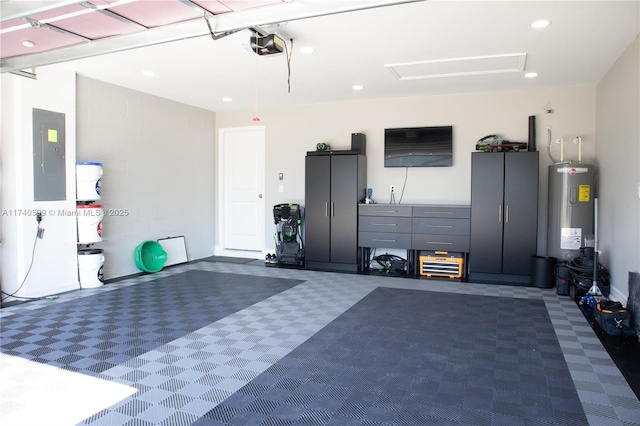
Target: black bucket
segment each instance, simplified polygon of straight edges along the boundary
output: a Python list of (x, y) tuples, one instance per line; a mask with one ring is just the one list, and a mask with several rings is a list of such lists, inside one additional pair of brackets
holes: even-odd
[(556, 258), (552, 257), (532, 256), (531, 261), (531, 269), (532, 273), (531, 280), (532, 285), (539, 288), (553, 288), (555, 280), (554, 270), (557, 260)]

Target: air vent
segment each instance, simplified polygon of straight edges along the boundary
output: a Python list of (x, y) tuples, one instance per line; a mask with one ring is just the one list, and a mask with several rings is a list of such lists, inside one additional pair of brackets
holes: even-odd
[(516, 72), (521, 72), (525, 69), (526, 53), (519, 53), (517, 54), (512, 54), (456, 58), (384, 65), (400, 80), (410, 80), (447, 77), (477, 75), (501, 73)]

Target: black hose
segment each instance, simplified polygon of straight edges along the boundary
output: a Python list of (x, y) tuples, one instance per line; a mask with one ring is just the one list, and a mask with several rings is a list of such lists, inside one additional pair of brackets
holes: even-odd
[(594, 280), (597, 281), (598, 286), (603, 295), (608, 296), (610, 289), (610, 285), (609, 280), (610, 276), (608, 270), (602, 265), (597, 262), (597, 257), (585, 254), (585, 250), (581, 249), (580, 255), (565, 264), (570, 274), (572, 283), (580, 290), (588, 291), (592, 286)]

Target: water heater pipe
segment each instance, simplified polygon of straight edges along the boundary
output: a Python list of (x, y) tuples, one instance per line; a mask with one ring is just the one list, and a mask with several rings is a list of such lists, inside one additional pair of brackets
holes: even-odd
[(578, 163), (582, 163), (581, 158), (581, 145), (582, 141), (580, 136), (578, 136), (574, 139), (574, 143), (578, 144)]
[(563, 138), (560, 138), (556, 140), (557, 145), (558, 144), (560, 144), (561, 148), (560, 153), (560, 162), (563, 162), (564, 148), (564, 142)]

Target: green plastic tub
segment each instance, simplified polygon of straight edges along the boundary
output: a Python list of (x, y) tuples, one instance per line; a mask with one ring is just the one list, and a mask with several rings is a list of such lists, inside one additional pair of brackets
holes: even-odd
[(149, 240), (143, 242), (136, 247), (134, 255), (136, 266), (142, 271), (151, 273), (161, 271), (167, 260), (167, 254), (162, 247), (157, 241)]

